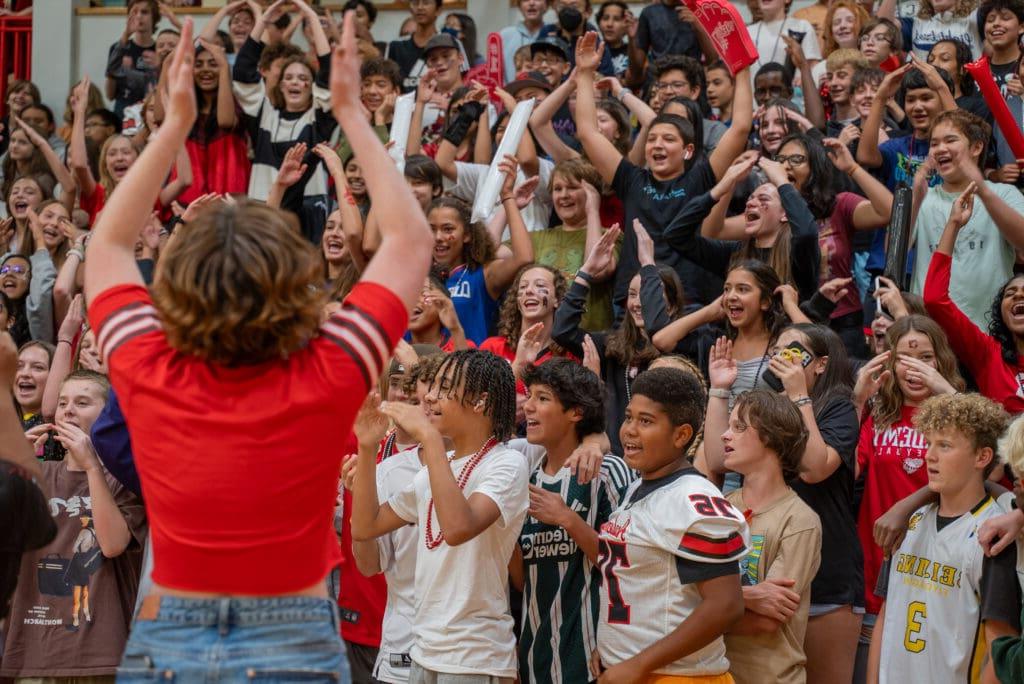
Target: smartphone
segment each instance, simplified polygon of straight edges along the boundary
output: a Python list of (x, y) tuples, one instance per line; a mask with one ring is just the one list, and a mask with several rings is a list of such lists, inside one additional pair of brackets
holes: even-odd
[[(799, 358), (804, 369), (810, 363), (813, 357), (809, 351), (798, 341), (794, 341), (778, 352), (778, 355), (784, 358)], [(768, 368), (762, 374), (762, 378), (767, 385), (777, 392), (781, 392), (784, 388), (782, 382), (778, 376)]]

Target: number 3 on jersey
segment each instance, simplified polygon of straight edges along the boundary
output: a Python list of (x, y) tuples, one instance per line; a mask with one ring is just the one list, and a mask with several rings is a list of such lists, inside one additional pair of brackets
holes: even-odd
[(625, 602), (621, 591), (619, 579), (615, 573), (616, 566), (626, 568), (630, 567), (625, 542), (615, 542), (600, 540), (600, 550), (599, 566), (606, 582), (609, 601), (608, 610), (608, 623), (629, 624), (630, 620), (630, 605)]
[(923, 628), (923, 622), (927, 617), (927, 612), (926, 603), (915, 601), (909, 603), (907, 609), (907, 624), (904, 639), (904, 646), (907, 651), (914, 653), (919, 653), (925, 649), (927, 641), (919, 636)]

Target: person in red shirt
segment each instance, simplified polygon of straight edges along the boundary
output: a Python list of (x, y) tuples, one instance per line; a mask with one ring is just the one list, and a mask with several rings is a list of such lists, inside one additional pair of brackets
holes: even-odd
[(972, 183), (954, 203), (937, 248), (931, 259), (922, 294), (927, 313), (940, 324), (948, 336), (952, 349), (974, 378), (981, 394), (1000, 403), (1012, 416), (1024, 411), (1024, 279), (1024, 275), (1013, 275), (993, 297), (988, 332), (981, 331), (959, 308), (949, 295), (953, 249), (960, 231), (972, 215), (976, 185)]
[(873, 531), (875, 521), (896, 503), (927, 485), (928, 481), (925, 459), (928, 443), (911, 422), (920, 404), (932, 396), (963, 391), (965, 384), (958, 371), (957, 361), (943, 331), (933, 320), (921, 315), (909, 315), (899, 319), (886, 331), (889, 350), (877, 356), (859, 373), (855, 395), (873, 395), (871, 412), (862, 423), (857, 452), (857, 478), (864, 476), (864, 491), (859, 511), (858, 532), (864, 554), (865, 599), (867, 615), (866, 623), (879, 613), (882, 601), (874, 592), (883, 558), (883, 551), (874, 540)]
[(296, 669), (338, 678), (343, 656), (336, 605), (328, 598), (325, 578), (342, 557), (331, 523), (344, 444), (364, 397), (372, 389), (402, 331), (428, 270), (433, 241), (421, 209), (361, 111), (354, 13), (346, 13), (342, 38), (332, 56), (331, 85), (332, 110), (357, 155), (366, 165), (366, 183), (380, 213), (381, 246), (340, 309), (321, 322), (326, 299), (320, 255), (288, 223), (279, 211), (259, 204), (216, 205), (201, 213), (173, 238), (162, 257), (151, 295), (144, 287), (133, 256), (136, 237), (196, 117), (191, 20), (186, 20), (167, 73), (166, 116), (159, 135), (148, 145), (119, 184), (93, 230), (84, 280), (89, 315), (130, 429), (137, 469), (146, 497), (154, 553), (153, 590), (143, 600), (122, 662), (124, 677), (169, 677), (195, 682), (215, 670), (222, 679), (261, 678), (277, 681)]

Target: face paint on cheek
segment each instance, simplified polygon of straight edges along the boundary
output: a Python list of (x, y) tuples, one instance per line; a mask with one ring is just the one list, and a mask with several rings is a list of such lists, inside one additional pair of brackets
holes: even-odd
[(549, 299), (547, 295), (543, 295), (541, 301), (542, 301), (542, 305), (546, 308), (549, 304)]

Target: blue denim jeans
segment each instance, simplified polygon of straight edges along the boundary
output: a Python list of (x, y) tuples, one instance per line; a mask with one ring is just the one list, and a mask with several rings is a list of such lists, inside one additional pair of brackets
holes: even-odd
[(245, 682), (340, 682), (344, 650), (339, 634), (339, 621), (336, 604), (328, 599), (301, 597), (254, 599), (190, 599), (162, 597), (155, 619), (136, 618), (118, 674), (118, 682), (176, 682), (230, 684)]

